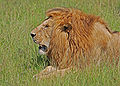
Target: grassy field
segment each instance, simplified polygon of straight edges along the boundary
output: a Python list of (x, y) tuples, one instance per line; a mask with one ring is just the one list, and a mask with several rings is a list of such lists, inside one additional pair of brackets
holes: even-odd
[(37, 81), (32, 78), (34, 74), (35, 74), (41, 71), (45, 66), (45, 56), (39, 56), (38, 51), (38, 47), (32, 40), (30, 36), (30, 32), (38, 25), (42, 22), (41, 21), (45, 18), (45, 11), (50, 8), (63, 6), (61, 7), (70, 7), (77, 8), (85, 12), (90, 14), (94, 14), (100, 16), (108, 23), (110, 28), (114, 30), (120, 31), (120, 0), (0, 0), (0, 86), (120, 86), (120, 65), (117, 67), (109, 67), (105, 66), (99, 67), (87, 68), (83, 70), (73, 73), (68, 74), (63, 77), (56, 77), (39, 81)]

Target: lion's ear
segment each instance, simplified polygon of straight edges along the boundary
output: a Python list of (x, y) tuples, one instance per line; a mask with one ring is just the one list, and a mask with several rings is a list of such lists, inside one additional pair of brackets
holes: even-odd
[(64, 24), (61, 29), (62, 31), (69, 32), (72, 28), (71, 24), (67, 23), (69, 24)]
[(46, 11), (46, 15), (49, 17), (50, 16), (54, 17), (55, 16), (59, 16), (63, 14), (68, 14), (69, 10), (70, 9), (62, 7), (58, 7), (56, 8), (50, 9)]

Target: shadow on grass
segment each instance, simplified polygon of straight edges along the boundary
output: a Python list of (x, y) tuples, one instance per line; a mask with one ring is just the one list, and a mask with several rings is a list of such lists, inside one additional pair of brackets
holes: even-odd
[(38, 69), (40, 68), (41, 65), (44, 69), (45, 67), (50, 65), (49, 58), (48, 60), (47, 56), (43, 55), (38, 55), (37, 58), (32, 58), (31, 62), (32, 66)]

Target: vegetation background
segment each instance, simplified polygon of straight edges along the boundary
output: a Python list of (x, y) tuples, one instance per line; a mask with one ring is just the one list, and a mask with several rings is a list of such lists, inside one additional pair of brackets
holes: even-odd
[(120, 31), (120, 0), (0, 0), (0, 86), (120, 86), (120, 65), (117, 67), (111, 67), (107, 66), (88, 68), (85, 69), (75, 73), (70, 73), (68, 74), (63, 77), (56, 77), (42, 80), (38, 81), (33, 79), (33, 75), (39, 73), (45, 66), (45, 60), (46, 62), (45, 56), (39, 56), (38, 53), (38, 47), (32, 40), (30, 36), (30, 32), (41, 23), (42, 19), (43, 21), (45, 17), (45, 11), (50, 8), (59, 7), (66, 7), (77, 8), (89, 14), (94, 14), (100, 16), (108, 23), (110, 28), (114, 30)]

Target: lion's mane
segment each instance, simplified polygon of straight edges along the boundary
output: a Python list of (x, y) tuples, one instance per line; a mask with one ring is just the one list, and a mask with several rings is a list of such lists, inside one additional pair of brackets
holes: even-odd
[[(110, 31), (107, 25), (101, 18), (97, 16), (91, 15), (86, 14), (77, 9), (67, 8), (53, 8), (55, 9), (51, 9), (46, 12), (46, 15), (53, 18), (56, 23), (56, 27), (55, 25), (54, 28), (52, 32), (49, 48), (49, 50), (47, 54), (48, 57), (50, 58), (51, 64), (61, 69), (76, 65), (79, 66), (83, 65), (84, 64), (89, 64), (91, 59), (95, 58), (103, 52), (106, 51), (109, 46), (111, 46), (111, 43), (110, 43), (112, 36), (112, 31)], [(66, 29), (65, 25), (69, 26)], [(61, 31), (59, 30), (63, 29), (63, 31)]]

